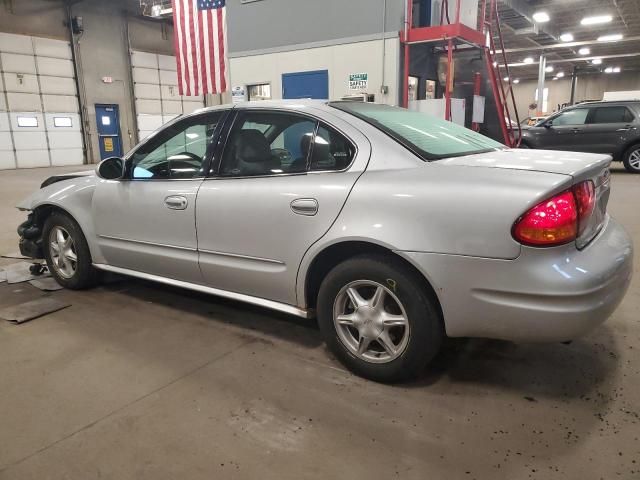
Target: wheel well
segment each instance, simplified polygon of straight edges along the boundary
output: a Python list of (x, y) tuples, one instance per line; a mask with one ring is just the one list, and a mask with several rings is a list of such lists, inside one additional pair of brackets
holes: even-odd
[(48, 204), (44, 204), (46, 205), (41, 205), (35, 208), (33, 212), (34, 214), (34, 222), (38, 227), (43, 228), (45, 222), (48, 217), (53, 213), (58, 212), (66, 215), (73, 219), (73, 217), (64, 209), (54, 205)]
[(416, 267), (404, 258), (389, 249), (376, 244), (360, 241), (348, 241), (331, 245), (319, 253), (312, 262), (307, 272), (305, 284), (305, 297), (308, 308), (315, 308), (317, 296), (323, 279), (335, 266), (352, 257), (364, 254), (375, 254), (382, 255), (393, 258), (400, 263), (412, 271), (423, 280), (423, 286), (428, 293), (432, 295), (442, 315), (442, 310), (436, 293), (429, 281)]

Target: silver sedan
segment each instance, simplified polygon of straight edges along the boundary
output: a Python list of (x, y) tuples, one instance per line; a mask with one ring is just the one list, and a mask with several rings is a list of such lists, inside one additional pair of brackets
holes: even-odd
[(65, 288), (80, 289), (96, 284), (102, 271), (114, 272), (217, 295), (304, 317), (316, 316), (323, 336), (330, 349), (354, 372), (377, 381), (396, 381), (417, 375), (436, 354), (445, 335), (551, 342), (571, 340), (604, 321), (622, 300), (632, 275), (632, 243), (624, 229), (607, 214), (610, 156), (597, 154), (514, 150), (454, 124), (394, 107), (363, 102), (255, 102), (206, 109), (176, 119), (145, 139), (123, 158), (107, 158), (93, 171), (51, 178), (18, 207), (30, 213), (19, 229), (21, 252), (34, 258), (44, 257), (53, 276)]

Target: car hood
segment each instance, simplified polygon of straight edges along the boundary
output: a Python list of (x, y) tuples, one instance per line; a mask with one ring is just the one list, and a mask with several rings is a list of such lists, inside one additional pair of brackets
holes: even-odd
[(594, 171), (600, 171), (610, 165), (611, 155), (599, 154), (545, 150), (521, 149), (505, 149), (501, 150), (441, 160), (435, 163), (442, 165), (448, 165), (476, 167), (510, 169), (553, 173), (571, 176), (578, 180), (585, 178), (590, 178)]

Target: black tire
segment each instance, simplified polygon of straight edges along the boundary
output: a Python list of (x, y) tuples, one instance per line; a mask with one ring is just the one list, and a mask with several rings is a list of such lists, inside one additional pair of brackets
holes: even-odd
[[(86, 239), (79, 226), (70, 216), (60, 212), (54, 212), (45, 220), (42, 237), (44, 254), (48, 268), (51, 274), (60, 285), (66, 288), (76, 290), (89, 288), (95, 285), (99, 279), (99, 273), (93, 266), (90, 251)], [(63, 276), (55, 265), (52, 259), (52, 249), (49, 241), (52, 230), (57, 227), (61, 227), (66, 231), (73, 241), (73, 245), (77, 259), (75, 263), (75, 270), (73, 274), (67, 278)]]
[(632, 155), (635, 154), (640, 156), (640, 144), (635, 144), (628, 148), (624, 153), (622, 158), (624, 167), (628, 172), (638, 174), (640, 173), (640, 163), (635, 163), (638, 161), (635, 157), (632, 161)]
[[(372, 380), (387, 383), (393, 383), (414, 378), (423, 372), (426, 366), (438, 352), (445, 334), (443, 322), (435, 295), (429, 291), (424, 279), (397, 259), (390, 256), (366, 254), (351, 258), (333, 268), (322, 281), (317, 300), (317, 313), (319, 326), (327, 346), (347, 368), (359, 375)], [(403, 351), (398, 357), (385, 363), (371, 363), (354, 355), (345, 345), (339, 336), (334, 321), (334, 306), (342, 288), (358, 280), (365, 280), (392, 287), (396, 298), (404, 309), (409, 325), (409, 338)]]

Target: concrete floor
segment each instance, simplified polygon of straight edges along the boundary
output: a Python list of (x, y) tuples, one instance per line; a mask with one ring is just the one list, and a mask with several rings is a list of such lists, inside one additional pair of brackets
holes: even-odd
[[(634, 282), (622, 305), (606, 324), (570, 345), (519, 345), (487, 340), (450, 340), (437, 360), (419, 381), (400, 386), (382, 386), (350, 375), (325, 351), (314, 323), (214, 298), (138, 281), (122, 280), (85, 292), (60, 291), (52, 294), (73, 303), (72, 307), (22, 325), (0, 324), (0, 479), (280, 479), (393, 479), (585, 479), (640, 478), (640, 257), (636, 255)], [(16, 251), (14, 228), (23, 216), (8, 209), (52, 172), (45, 170), (0, 172), (0, 251)], [(616, 167), (609, 210), (628, 228), (640, 246), (640, 177), (627, 174)], [(0, 285), (0, 308), (45, 295), (28, 284)]]

